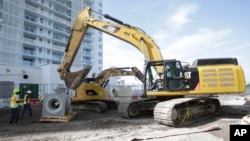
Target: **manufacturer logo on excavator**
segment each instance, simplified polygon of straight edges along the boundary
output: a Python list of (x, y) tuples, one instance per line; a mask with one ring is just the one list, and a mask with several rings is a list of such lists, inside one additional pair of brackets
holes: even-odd
[(186, 79), (191, 79), (191, 72), (185, 72), (184, 75)]
[(108, 25), (104, 25), (103, 28), (104, 29), (110, 32), (115, 33), (119, 31), (121, 29), (118, 27)]

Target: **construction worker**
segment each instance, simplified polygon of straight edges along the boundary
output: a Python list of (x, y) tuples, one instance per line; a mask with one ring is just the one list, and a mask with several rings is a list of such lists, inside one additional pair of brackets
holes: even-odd
[(11, 116), (9, 122), (9, 124), (14, 124), (12, 123), (18, 124), (19, 116), (19, 109), (20, 103), (21, 101), (19, 97), (20, 91), (18, 88), (15, 88), (13, 91), (13, 93), (10, 100)]
[(31, 91), (29, 90), (27, 91), (26, 92), (24, 98), (23, 104), (23, 108), (21, 118), (25, 117), (24, 116), (24, 113), (27, 108), (29, 111), (29, 115), (32, 116), (32, 110), (30, 104), (30, 99)]
[(41, 110), (43, 106), (43, 102), (44, 98), (42, 94), (39, 94), (39, 100), (40, 108)]

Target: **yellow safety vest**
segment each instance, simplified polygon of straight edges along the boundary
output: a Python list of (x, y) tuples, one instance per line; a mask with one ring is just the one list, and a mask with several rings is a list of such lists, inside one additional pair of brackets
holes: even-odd
[(44, 96), (39, 96), (39, 102), (42, 102), (44, 98), (42, 97)]
[(19, 95), (15, 94), (13, 94), (10, 101), (10, 107), (12, 108), (16, 108), (20, 105), (19, 104), (17, 101), (19, 100)]
[(26, 96), (25, 94), (23, 103), (25, 104), (29, 104), (30, 102), (30, 98), (27, 94)]

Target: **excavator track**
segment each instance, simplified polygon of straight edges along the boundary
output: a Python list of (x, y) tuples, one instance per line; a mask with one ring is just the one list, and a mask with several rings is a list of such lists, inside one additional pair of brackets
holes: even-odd
[(107, 111), (108, 109), (108, 107), (106, 103), (102, 101), (86, 101), (88, 102), (76, 103), (72, 103), (72, 109), (75, 110), (91, 111), (96, 112), (102, 113)]
[(133, 118), (139, 116), (142, 112), (140, 111), (146, 111), (151, 110), (152, 112), (156, 104), (156, 103), (160, 102), (157, 99), (153, 98), (146, 98), (144, 99), (132, 101), (124, 101), (119, 103), (118, 110), (118, 114), (120, 117), (127, 118)]
[(169, 100), (168, 101), (160, 102), (155, 106), (154, 113), (154, 118), (158, 123), (170, 126), (180, 126), (195, 122), (199, 120), (217, 115), (220, 113), (220, 103), (218, 99), (209, 98), (205, 97), (200, 97), (202, 98), (180, 98)]
[(118, 115), (124, 118), (132, 118), (138, 116), (140, 113), (140, 111), (137, 107), (137, 103), (135, 102), (131, 102), (127, 101), (129, 102), (121, 102), (118, 107)]

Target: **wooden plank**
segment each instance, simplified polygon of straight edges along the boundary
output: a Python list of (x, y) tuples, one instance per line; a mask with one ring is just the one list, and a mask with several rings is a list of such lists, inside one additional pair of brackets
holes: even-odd
[(55, 122), (53, 123), (58, 122), (68, 122), (73, 119), (76, 114), (76, 112), (73, 112), (64, 116), (41, 116), (40, 121), (41, 122)]

